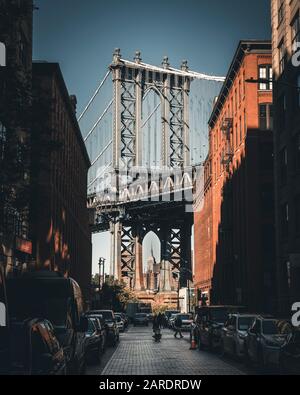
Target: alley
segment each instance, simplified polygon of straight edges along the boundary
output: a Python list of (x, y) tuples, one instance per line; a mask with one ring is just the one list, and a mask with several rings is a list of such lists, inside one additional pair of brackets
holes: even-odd
[(189, 350), (189, 334), (185, 333), (185, 338), (181, 340), (174, 339), (173, 332), (167, 329), (163, 331), (163, 337), (161, 343), (155, 343), (152, 338), (152, 329), (149, 327), (130, 327), (129, 331), (121, 335), (119, 344), (113, 353), (110, 348), (100, 366), (90, 366), (86, 374), (119, 375), (239, 375), (246, 374), (243, 366), (229, 361), (222, 360), (218, 355), (203, 351), (202, 352)]

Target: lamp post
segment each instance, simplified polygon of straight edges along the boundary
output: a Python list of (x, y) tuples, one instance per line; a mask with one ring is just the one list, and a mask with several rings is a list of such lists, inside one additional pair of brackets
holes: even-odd
[[(103, 287), (104, 281), (104, 277), (105, 263), (106, 259), (102, 257), (100, 257), (99, 260), (98, 264), (99, 266), (99, 291), (100, 293), (100, 289)], [(102, 267), (102, 273), (101, 270), (101, 265)], [(102, 277), (102, 282), (101, 279), (101, 275)]]

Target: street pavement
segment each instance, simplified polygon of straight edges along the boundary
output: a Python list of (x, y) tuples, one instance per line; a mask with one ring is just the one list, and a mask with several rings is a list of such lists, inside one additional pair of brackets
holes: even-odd
[(102, 360), (101, 365), (88, 367), (87, 374), (100, 375), (207, 375), (242, 375), (248, 373), (242, 364), (229, 360), (221, 358), (216, 354), (204, 351), (194, 350), (190, 350), (189, 334), (185, 332), (185, 339), (175, 339), (172, 331), (166, 329), (162, 331), (162, 339), (160, 343), (155, 343), (152, 337), (152, 327), (130, 327), (129, 330), (120, 336), (120, 342), (116, 349), (108, 349)]

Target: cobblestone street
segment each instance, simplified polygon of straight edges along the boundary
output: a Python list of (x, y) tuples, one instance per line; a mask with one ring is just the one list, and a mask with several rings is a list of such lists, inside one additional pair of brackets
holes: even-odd
[(189, 350), (188, 333), (185, 333), (185, 338), (181, 340), (174, 339), (173, 332), (167, 329), (163, 331), (163, 337), (161, 343), (155, 343), (152, 338), (152, 329), (144, 327), (131, 327), (128, 332), (121, 335), (120, 342), (115, 351), (108, 350), (108, 356), (105, 356), (100, 366), (93, 366), (89, 367), (87, 374), (118, 375), (238, 375), (247, 374), (242, 365), (229, 360), (224, 360), (215, 354), (204, 351), (199, 352), (198, 350), (193, 351)]

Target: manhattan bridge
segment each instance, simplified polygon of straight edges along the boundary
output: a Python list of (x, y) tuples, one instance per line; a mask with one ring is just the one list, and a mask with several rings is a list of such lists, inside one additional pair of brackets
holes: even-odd
[(146, 287), (143, 270), (143, 241), (149, 232), (156, 234), (161, 244), (161, 276), (159, 292), (169, 292), (175, 290), (172, 278), (177, 278), (178, 286), (185, 286), (192, 274), (191, 239), (193, 220), (193, 201), (203, 194), (203, 163), (208, 152), (208, 122), (214, 102), (220, 91), (224, 78), (206, 75), (189, 70), (187, 62), (183, 61), (180, 69), (172, 68), (166, 56), (160, 67), (147, 64), (142, 61), (140, 52), (136, 52), (133, 61), (123, 59), (120, 50), (116, 49), (113, 55), (113, 60), (106, 74), (78, 119), (82, 133), (92, 164), (88, 178), (88, 205), (91, 225), (93, 233), (110, 231), (111, 275), (126, 282), (128, 286), (138, 293), (143, 293)]

